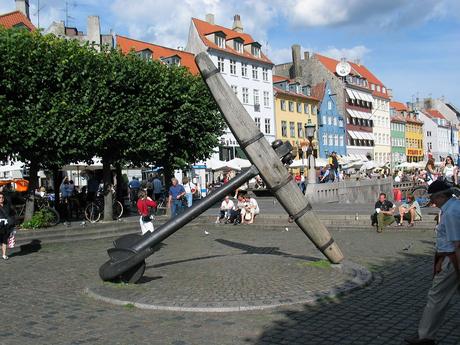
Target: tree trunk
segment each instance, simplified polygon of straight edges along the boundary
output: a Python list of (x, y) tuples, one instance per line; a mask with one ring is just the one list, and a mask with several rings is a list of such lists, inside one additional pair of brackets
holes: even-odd
[(112, 188), (112, 182), (110, 166), (110, 161), (103, 159), (103, 171), (104, 193), (104, 221), (113, 221), (113, 209), (112, 205), (113, 201)]
[(29, 167), (29, 183), (28, 190), (27, 192), (28, 196), (26, 199), (26, 207), (24, 221), (29, 221), (32, 217), (34, 213), (34, 193), (36, 189), (37, 187), (38, 189), (38, 164), (35, 162), (31, 162), (30, 166)]

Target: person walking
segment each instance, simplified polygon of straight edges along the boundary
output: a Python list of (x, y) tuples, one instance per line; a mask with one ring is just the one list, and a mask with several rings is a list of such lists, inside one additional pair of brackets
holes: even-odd
[(140, 224), (142, 235), (149, 231), (152, 232), (154, 231), (154, 226), (152, 221), (153, 217), (150, 216), (149, 207), (156, 209), (157, 207), (157, 203), (148, 197), (145, 191), (141, 190), (138, 194), (137, 207), (138, 212), (140, 216)]
[(404, 340), (409, 344), (415, 344), (434, 345), (436, 333), (442, 325), (443, 319), (447, 311), (449, 303), (454, 294), (460, 292), (460, 216), (460, 200), (453, 196), (453, 190), (447, 183), (437, 180), (432, 183), (428, 189), (431, 204), (441, 209), (436, 234), (436, 253), (434, 259), (434, 275), (432, 283), (428, 293), (427, 300), (418, 328), (418, 332), (416, 336)]
[(3, 260), (8, 260), (9, 258), (7, 255), (7, 246), (9, 237), (13, 229), (15, 224), (15, 220), (11, 206), (6, 200), (6, 197), (3, 192), (0, 192), (0, 239), (2, 250), (2, 256)]
[(138, 193), (140, 189), (141, 185), (140, 181), (134, 176), (133, 176), (131, 181), (130, 181), (128, 187), (129, 185), (131, 204), (132, 206), (136, 205), (138, 196)]
[(157, 201), (161, 198), (163, 186), (161, 181), (158, 175), (155, 175), (153, 179), (153, 197), (155, 201)]
[(329, 162), (331, 173), (335, 174), (334, 175), (336, 180), (339, 181), (339, 165), (336, 152), (334, 151), (333, 151), (330, 156), (329, 160), (328, 164)]
[(191, 207), (193, 202), (193, 195), (196, 191), (196, 185), (191, 182), (188, 177), (184, 177), (183, 180), (183, 186), (185, 190), (186, 194), (185, 195), (187, 203), (187, 207)]
[(61, 204), (62, 210), (64, 217), (64, 221), (66, 225), (66, 226), (70, 226), (71, 207), (71, 203), (70, 198), (72, 197), (74, 190), (73, 186), (71, 185), (67, 176), (66, 176), (61, 183), (60, 187), (61, 199)]
[(183, 209), (182, 199), (185, 195), (186, 193), (184, 187), (180, 184), (179, 184), (177, 179), (176, 178), (172, 178), (171, 180), (172, 184), (169, 189), (168, 207), (172, 208), (171, 209), (171, 218), (175, 217), (181, 213)]

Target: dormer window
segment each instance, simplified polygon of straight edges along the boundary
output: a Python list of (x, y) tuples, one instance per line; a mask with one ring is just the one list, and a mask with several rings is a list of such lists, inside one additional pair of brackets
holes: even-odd
[(311, 96), (311, 86), (309, 85), (305, 85), (307, 86), (303, 86), (302, 89), (302, 93), (307, 96)]
[(235, 39), (234, 42), (234, 48), (237, 52), (242, 53), (243, 53), (243, 43), (240, 41)]
[(378, 86), (376, 88), (377, 92), (381, 92), (381, 89), (380, 85), (376, 85)]
[(371, 90), (374, 91), (375, 91), (375, 84), (371, 84)]
[(216, 34), (215, 35), (215, 44), (220, 48), (225, 49), (225, 38), (223, 36)]
[(386, 88), (384, 87), (382, 87), (382, 92), (385, 93), (386, 93)]
[(252, 45), (251, 50), (251, 54), (255, 56), (260, 58), (261, 54), (260, 51), (260, 47), (256, 45)]
[(180, 66), (180, 57), (176, 55), (169, 57), (164, 57), (160, 59), (162, 62), (168, 65), (175, 65)]
[(149, 49), (145, 49), (138, 52), (137, 53), (138, 56), (145, 60), (151, 60), (153, 55), (152, 51)]

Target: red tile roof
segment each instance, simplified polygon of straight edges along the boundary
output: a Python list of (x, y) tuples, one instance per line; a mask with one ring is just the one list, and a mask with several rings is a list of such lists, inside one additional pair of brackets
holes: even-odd
[(274, 92), (274, 95), (281, 94), (289, 96), (296, 97), (309, 100), (318, 101), (320, 100), (316, 97), (311, 96), (307, 96), (301, 93), (298, 93), (287, 91), (284, 90), (276, 87), (273, 88)]
[(274, 75), (272, 76), (273, 82), (273, 83), (277, 83), (285, 81), (292, 82), (292, 80), (287, 77), (280, 76), (278, 75)]
[(312, 95), (322, 101), (324, 97), (326, 84), (324, 81), (313, 86), (311, 92)]
[(153, 44), (133, 39), (118, 35), (116, 35), (116, 39), (117, 45), (123, 53), (128, 53), (132, 50), (138, 52), (146, 49), (150, 49), (152, 51), (154, 59), (158, 60), (162, 58), (170, 57), (176, 55), (181, 58), (181, 65), (187, 68), (191, 73), (196, 75), (200, 73), (194, 59), (195, 58), (194, 54), (187, 52), (182, 51)]
[[(370, 89), (370, 83), (377, 85), (381, 87), (385, 87), (381, 81), (363, 65), (351, 62), (347, 62), (351, 65), (351, 70), (350, 75), (358, 75), (366, 79), (369, 83), (368, 89)], [(336, 74), (336, 66), (339, 62), (338, 60), (334, 59), (315, 53), (315, 57), (332, 73)], [(390, 98), (388, 94), (375, 90), (372, 91), (373, 95), (378, 97), (383, 98), (389, 99)]]
[(423, 125), (423, 121), (422, 121), (419, 119), (412, 117), (409, 115), (408, 114), (405, 118), (406, 122), (414, 123)]
[(406, 121), (406, 119), (402, 116), (398, 114), (399, 115), (392, 116), (390, 120), (391, 122), (400, 123), (405, 123)]
[(445, 118), (438, 110), (432, 109), (428, 109), (423, 111), (430, 117), (433, 118), (445, 119)]
[(400, 102), (399, 102), (394, 101), (390, 102), (390, 108), (394, 108), (397, 111), (404, 111), (408, 112), (409, 110), (405, 104)]
[(217, 50), (223, 51), (252, 60), (258, 61), (266, 63), (273, 64), (270, 59), (261, 52), (261, 57), (259, 58), (245, 51), (241, 53), (228, 46), (227, 45), (225, 49), (220, 47), (206, 38), (205, 36), (212, 33), (219, 32), (223, 32), (226, 36), (226, 40), (230, 40), (238, 37), (242, 39), (244, 45), (249, 44), (256, 42), (249, 34), (237, 32), (227, 28), (217, 25), (206, 22), (196, 18), (192, 18), (192, 21), (195, 26), (200, 37), (204, 44), (208, 47)]
[(7, 13), (2, 15), (0, 15), (0, 25), (5, 27), (6, 28), (11, 28), (19, 25), (22, 24), (26, 27), (31, 31), (37, 30), (36, 29), (36, 28), (33, 24), (22, 12), (18, 11), (14, 11), (14, 12)]

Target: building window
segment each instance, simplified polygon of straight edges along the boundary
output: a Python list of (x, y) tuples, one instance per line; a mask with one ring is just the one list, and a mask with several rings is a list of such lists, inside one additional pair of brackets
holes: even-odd
[(298, 102), (297, 103), (297, 112), (300, 113), (302, 112), (302, 103)]
[(218, 57), (218, 68), (220, 72), (224, 72), (224, 58), (222, 57)]
[(333, 146), (333, 136), (334, 135), (330, 134), (328, 136), (328, 144), (329, 146)]
[(335, 134), (334, 137), (334, 145), (337, 146), (339, 145), (339, 138), (338, 134)]
[(260, 48), (253, 45), (251, 48), (251, 51), (252, 55), (257, 56), (255, 57), (260, 57)]
[(254, 66), (253, 64), (252, 69), (252, 75), (253, 79), (257, 80), (258, 78), (258, 70), (257, 66)]
[(330, 116), (328, 116), (328, 125), (332, 125), (332, 117)]
[(335, 116), (333, 119), (333, 125), (336, 126), (337, 126), (337, 119)]
[(261, 122), (260, 124), (260, 118), (259, 117), (255, 117), (254, 119), (257, 126), (260, 131), (260, 126)]
[(296, 133), (295, 132), (295, 124), (294, 122), (290, 122), (290, 137), (294, 138)]
[(243, 87), (242, 90), (242, 96), (243, 104), (248, 104), (249, 102), (249, 95), (248, 88)]
[(242, 42), (235, 40), (234, 41), (234, 48), (237, 52), (242, 53), (243, 53), (243, 46)]
[(303, 138), (303, 124), (299, 122), (297, 124), (297, 134), (298, 138)]
[(327, 103), (327, 108), (328, 110), (332, 110), (332, 101), (329, 100)]
[(310, 114), (310, 105), (306, 103), (304, 105), (304, 113), (306, 114)]
[(323, 133), (322, 136), (322, 143), (323, 145), (327, 145), (327, 137), (326, 133)]
[(287, 123), (286, 121), (282, 121), (281, 124), (281, 134), (283, 137), (287, 137)]
[(254, 110), (258, 112), (260, 111), (260, 105), (259, 94), (259, 90), (255, 89), (253, 91)]
[(215, 44), (219, 46), (220, 48), (225, 49), (225, 38), (219, 35), (215, 35)]
[(377, 85), (376, 88), (377, 92), (380, 92), (381, 90), (381, 89), (380, 85)]
[(317, 113), (317, 107), (316, 104), (313, 108), (312, 115), (315, 115), (316, 117)]
[(263, 81), (268, 81), (268, 70), (267, 68), (263, 68)]
[(153, 59), (152, 58), (152, 51), (149, 49), (145, 49), (137, 53), (142, 59), (147, 60)]
[(371, 82), (371, 90), (374, 91), (375, 91), (375, 84), (372, 84)]
[(290, 112), (294, 112), (294, 102), (293, 101), (289, 101), (289, 110)]
[(339, 146), (344, 146), (344, 139), (343, 135), (340, 135), (339, 138)]
[(266, 134), (270, 134), (271, 132), (271, 128), (270, 119), (267, 119), (266, 117), (265, 122), (265, 132)]
[(263, 92), (264, 96), (264, 105), (265, 107), (269, 107), (269, 92), (267, 91), (265, 91)]
[(235, 75), (236, 75), (236, 61), (231, 59), (230, 60), (230, 74)]
[(247, 77), (247, 67), (248, 67), (247, 63), (242, 63), (241, 66), (242, 71), (242, 75), (243, 77)]
[(327, 119), (326, 115), (322, 115), (322, 124), (325, 125), (327, 124)]
[(338, 123), (339, 121), (339, 127), (343, 127), (342, 128), (344, 127), (343, 119), (339, 119)]
[(231, 85), (231, 87), (236, 96), (238, 96), (237, 86), (235, 85)]
[(286, 101), (284, 100), (280, 100), (280, 104), (281, 110), (285, 111), (286, 109)]

